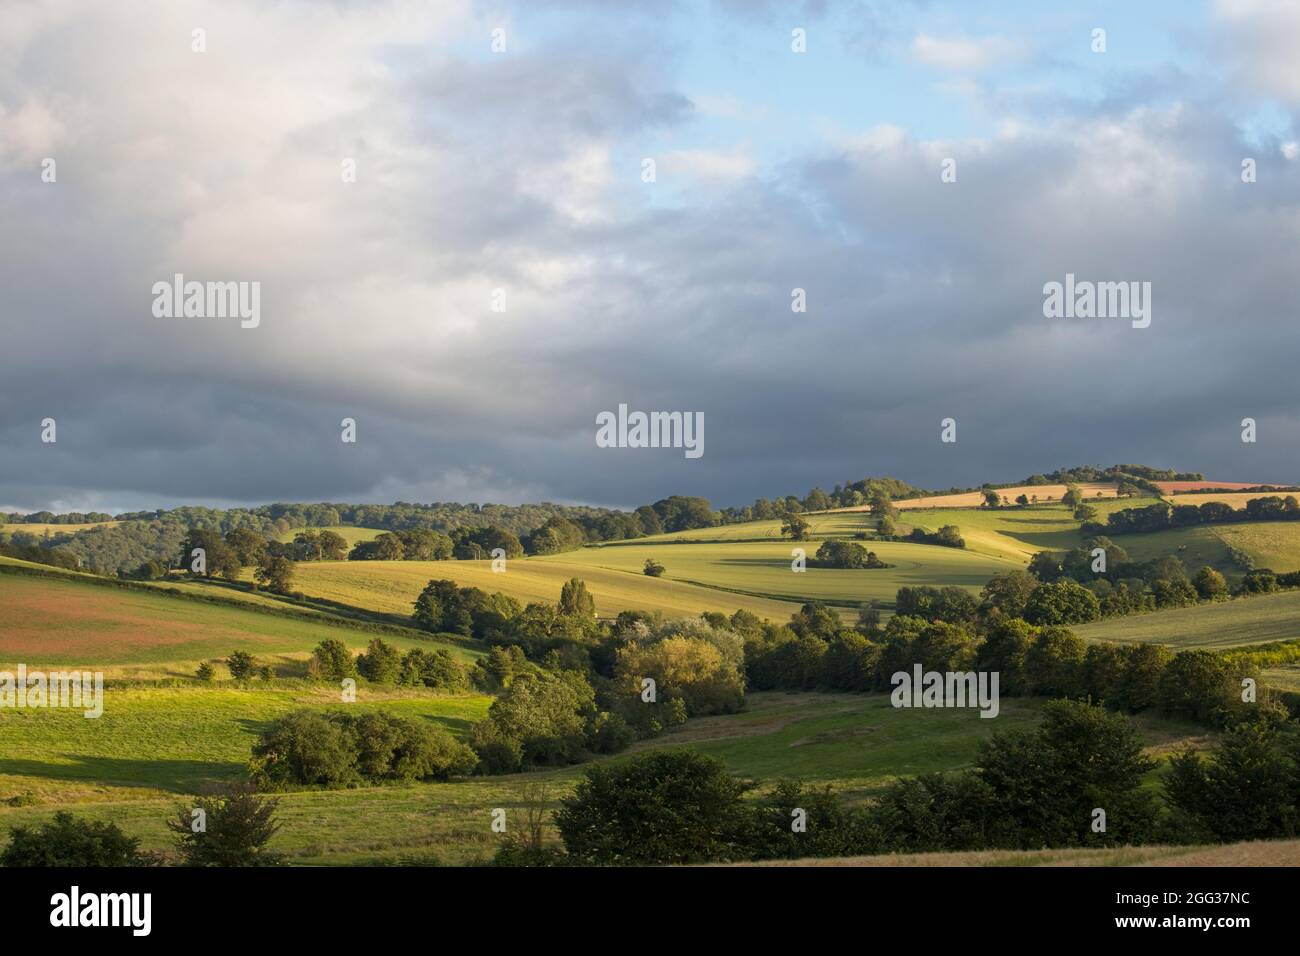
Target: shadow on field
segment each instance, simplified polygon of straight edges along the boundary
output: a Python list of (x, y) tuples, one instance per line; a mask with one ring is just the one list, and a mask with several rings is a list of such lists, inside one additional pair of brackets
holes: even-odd
[(88, 781), (113, 786), (161, 789), (179, 792), (196, 792), (204, 782), (225, 781), (243, 774), (246, 765), (236, 762), (190, 760), (128, 759), (64, 754), (58, 763), (27, 759), (0, 759), (0, 773), (48, 779)]

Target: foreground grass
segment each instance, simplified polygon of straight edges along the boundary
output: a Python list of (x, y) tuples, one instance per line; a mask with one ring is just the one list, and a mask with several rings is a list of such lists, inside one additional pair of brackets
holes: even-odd
[[(0, 836), (10, 827), (47, 819), (57, 808), (116, 823), (148, 848), (165, 850), (172, 844), (164, 822), (189, 793), (209, 782), (237, 776), (258, 728), (277, 713), (302, 704), (327, 707), (333, 698), (322, 690), (157, 689), (126, 690), (112, 700), (99, 722), (51, 711), (29, 712), (0, 726)], [(744, 713), (689, 721), (682, 729), (607, 760), (621, 761), (644, 749), (685, 746), (718, 756), (734, 773), (756, 781), (760, 793), (784, 776), (830, 787), (850, 800), (868, 797), (899, 776), (969, 767), (977, 755), (979, 742), (998, 730), (1034, 725), (1043, 702), (1006, 700), (998, 719), (981, 719), (974, 710), (894, 710), (883, 695), (753, 693)], [(490, 829), (492, 809), (520, 807), (524, 785), (542, 785), (553, 802), (572, 790), (584, 768), (577, 766), (535, 773), (403, 786), (284, 794), (275, 846), (299, 864), (422, 863), (465, 864), (489, 858), (502, 838)], [(358, 706), (377, 706), (440, 722), (458, 734), (487, 710), (487, 697), (367, 696), (363, 689)], [(1180, 725), (1138, 722), (1158, 757), (1187, 736)], [(31, 792), (41, 803), (34, 806), (7, 806), (7, 797)]]

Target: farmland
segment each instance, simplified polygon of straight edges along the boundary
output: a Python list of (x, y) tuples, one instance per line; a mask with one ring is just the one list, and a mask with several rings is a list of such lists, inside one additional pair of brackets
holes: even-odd
[(646, 560), (652, 558), (667, 567), (662, 580), (678, 580), (719, 589), (762, 593), (797, 604), (812, 601), (853, 607), (875, 598), (889, 607), (900, 586), (936, 583), (979, 589), (992, 575), (1015, 568), (1009, 561), (938, 546), (889, 542), (863, 542), (891, 568), (868, 570), (846, 570), (809, 567), (799, 574), (791, 570), (791, 548), (802, 547), (811, 560), (816, 550), (816, 542), (785, 542), (712, 543), (671, 545), (640, 543), (590, 548), (555, 556), (554, 560), (574, 569), (572, 573), (584, 576), (588, 569), (607, 569), (640, 576)]
[(1108, 620), (1074, 627), (1075, 632), (1084, 638), (1125, 643), (1162, 643), (1181, 649), (1190, 648), (1220, 649), (1300, 638), (1300, 590), (1241, 598), (1215, 604), (1206, 604)]
[[(871, 539), (872, 516), (856, 509), (808, 514), (809, 541), (783, 539), (778, 521), (755, 521), (599, 544), (547, 556), (511, 559), (499, 574), (488, 561), (309, 561), (295, 565), (291, 597), (250, 588), (251, 568), (239, 584), (182, 577), (122, 584), (0, 557), (0, 667), (62, 665), (101, 669), (109, 679), (103, 717), (89, 721), (73, 710), (0, 712), (0, 831), (68, 809), (90, 819), (112, 820), (152, 850), (173, 845), (163, 823), (185, 796), (242, 777), (253, 742), (272, 720), (294, 709), (339, 706), (335, 688), (303, 679), (310, 650), (327, 637), (339, 640), (355, 655), (376, 635), (399, 649), (443, 647), (467, 663), (486, 651), (477, 641), (441, 639), (409, 628), (413, 601), (432, 578), (553, 605), (569, 578), (585, 580), (602, 618), (635, 608), (677, 617), (745, 609), (772, 622), (785, 622), (805, 601), (828, 603), (850, 622), (866, 600), (891, 609), (899, 586), (955, 586), (977, 592), (995, 574), (1023, 568), (1035, 551), (1079, 547), (1084, 539), (1070, 511), (1056, 502), (1004, 508), (944, 506), (906, 509), (897, 520), (899, 532), (957, 525), (967, 548)], [(826, 786), (849, 801), (869, 800), (899, 776), (965, 768), (992, 732), (1035, 725), (1043, 707), (1040, 698), (1005, 698), (996, 722), (967, 709), (900, 711), (879, 694), (751, 691), (741, 712), (693, 718), (669, 733), (637, 742), (610, 762), (666, 747), (687, 747), (716, 757), (732, 772), (755, 781), (760, 795), (783, 777)], [(553, 800), (570, 790), (583, 771), (580, 765), (527, 773), (414, 784), (290, 792), (280, 798), (281, 833), (273, 845), (296, 864), (331, 865), (410, 862), (468, 865), (491, 857), (500, 839), (488, 827), (492, 808), (520, 806), (525, 784), (543, 785)], [(1300, 591), (1108, 620), (1075, 629), (1085, 639), (1218, 649), (1300, 638)], [(1190, 528), (1116, 538), (1138, 561), (1176, 553), (1192, 568), (1205, 563), (1233, 572), (1229, 544), (1282, 571), (1300, 550), (1299, 526), (1263, 523)], [(493, 698), (483, 693), (372, 686), (362, 680), (356, 705), (435, 723), (459, 738), (487, 714)], [(1155, 789), (1169, 753), (1181, 745), (1204, 747), (1213, 737), (1206, 729), (1144, 714), (1134, 719), (1160, 765), (1143, 785)], [(792, 548), (803, 548), (810, 560), (825, 539), (858, 540), (891, 567), (879, 569), (790, 568)], [(276, 670), (271, 680), (232, 682), (220, 661), (239, 648)], [(1153, 498), (1089, 499), (1100, 513), (1153, 503)], [(1273, 687), (1300, 686), (1293, 663), (1266, 671)], [(376, 528), (333, 527), (351, 543), (378, 536)], [(194, 682), (194, 670), (201, 661), (218, 664), (215, 683)], [(643, 574), (647, 559), (664, 565), (662, 578)]]
[[(309, 651), (325, 638), (337, 638), (350, 647), (362, 650), (373, 634), (319, 618), (302, 615), (259, 613), (257, 609), (193, 600), (139, 588), (127, 589), (80, 581), (74, 576), (31, 576), (0, 573), (0, 602), (6, 622), (0, 645), (0, 664), (37, 663), (41, 665), (95, 666), (111, 677), (149, 678), (191, 676), (200, 661), (223, 658), (237, 648), (266, 658), (284, 673), (302, 673)], [(415, 638), (385, 633), (385, 639), (403, 648), (428, 644)], [(463, 658), (478, 653), (455, 645), (445, 645)]]
[[(493, 573), (490, 561), (392, 561), (314, 562), (300, 564), (294, 586), (309, 596), (408, 617), (416, 598), (430, 579), (450, 579), (462, 586), (506, 593), (522, 602), (556, 602), (563, 584), (582, 569), (564, 561), (530, 558), (508, 561), (506, 572)], [(660, 611), (669, 616), (693, 616), (703, 611), (718, 611), (729, 614), (743, 608), (770, 620), (785, 620), (798, 606), (766, 597), (738, 594), (594, 567), (582, 574), (596, 600), (597, 613), (611, 617), (626, 609)]]
[[(171, 840), (163, 825), (183, 794), (201, 783), (237, 774), (259, 725), (292, 706), (327, 706), (324, 692), (164, 688), (121, 690), (99, 722), (47, 712), (0, 719), (10, 721), (0, 739), (0, 829), (46, 818), (57, 808), (70, 808), (91, 819), (111, 819), (151, 848), (166, 848)], [(847, 796), (868, 796), (899, 775), (968, 767), (979, 743), (996, 729), (1033, 725), (1039, 702), (1008, 701), (998, 722), (981, 720), (973, 710), (905, 712), (891, 708), (883, 695), (794, 694), (754, 693), (745, 713), (693, 721), (677, 732), (636, 746), (635, 751), (685, 745), (718, 756), (734, 772), (770, 783), (783, 775), (829, 785)], [(285, 828), (274, 844), (294, 862), (317, 865), (392, 862), (406, 857), (449, 864), (468, 863), (491, 855), (499, 839), (489, 831), (491, 808), (517, 806), (523, 783), (544, 784), (555, 797), (571, 788), (581, 771), (578, 767), (532, 773), (430, 784), (284, 794), (280, 814)], [(441, 698), (433, 694), (370, 702), (435, 721), (457, 734), (484, 712), (487, 698), (472, 696)], [(1177, 740), (1197, 741), (1196, 729), (1151, 721), (1142, 727), (1155, 753)], [(28, 793), (39, 801), (36, 806), (5, 807), (6, 797)]]

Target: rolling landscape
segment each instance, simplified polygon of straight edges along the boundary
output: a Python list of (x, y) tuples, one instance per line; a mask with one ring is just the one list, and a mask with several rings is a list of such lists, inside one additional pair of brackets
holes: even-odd
[[(249, 524), (244, 512), (208, 514), (173, 554), (161, 524), (123, 516), (104, 522), (72, 521), (78, 516), (7, 515), (0, 558), (0, 669), (92, 669), (105, 675), (104, 714), (95, 721), (69, 710), (0, 710), (0, 829), (39, 826), (61, 811), (118, 826), (145, 850), (167, 855), (174, 842), (165, 822), (179, 802), (249, 780), (252, 750), (277, 720), (301, 711), (385, 712), (469, 741), (508, 687), (483, 676), (493, 655), (517, 640), (538, 674), (578, 666), (598, 688), (595, 705), (619, 713), (617, 671), (599, 660), (633, 618), (671, 629), (697, 621), (715, 628), (742, 617), (777, 634), (815, 610), (864, 644), (890, 645), (893, 619), (916, 620), (912, 592), (951, 589), (970, 596), (970, 614), (957, 627), (986, 645), (1000, 618), (988, 609), (990, 581), (1024, 579), (1037, 588), (1055, 580), (1040, 555), (1064, 556), (1094, 545), (1115, 512), (1223, 499), (1222, 495), (1137, 489), (1117, 498), (1118, 482), (1074, 482), (892, 500), (877, 490), (870, 505), (841, 507), (817, 489), (776, 520), (716, 512), (704, 502), (665, 499), (648, 508), (662, 527), (621, 527), (628, 536), (601, 540), (604, 516), (575, 520), (555, 516), (521, 536), (479, 520), (458, 527), (428, 515), (429, 536), (405, 541), (442, 549), (434, 560), (391, 556), (402, 532), (338, 523), (333, 506), (292, 506), (262, 531), (224, 534), (230, 545), (255, 544), (262, 565), (236, 561), (219, 573), (194, 573), (183, 561), (194, 542), (206, 544), (210, 561), (222, 545), (221, 526)], [(276, 850), (288, 864), (487, 864), (509, 841), (489, 825), (494, 811), (540, 804), (554, 810), (593, 764), (619, 766), (651, 752), (685, 749), (716, 759), (726, 771), (751, 782), (751, 803), (788, 780), (826, 789), (843, 806), (869, 806), (902, 779), (970, 769), (993, 732), (1035, 728), (1053, 691), (1004, 696), (996, 721), (969, 710), (908, 711), (870, 687), (849, 693), (816, 676), (773, 684), (754, 642), (746, 640), (737, 699), (720, 710), (690, 697), (685, 720), (667, 728), (631, 733), (615, 754), (603, 755), (589, 742), (567, 757), (504, 773), (478, 771), (438, 780), (279, 787)], [(1285, 709), (1300, 706), (1300, 589), (1285, 584), (1300, 567), (1300, 521), (1244, 521), (1248, 500), (1287, 497), (1271, 489), (1229, 496), (1242, 521), (1113, 536), (1134, 569), (1129, 584), (1163, 594), (1149, 569), (1191, 580), (1206, 567), (1222, 575), (1224, 594), (1069, 621), (1085, 645), (1158, 645), (1172, 652), (1205, 651), (1256, 667), (1263, 695)], [(560, 629), (538, 644), (532, 634), (443, 628), (412, 616), (423, 591), (433, 582), (505, 596), (522, 618), (561, 603)], [(469, 678), (438, 686), (354, 670), (355, 702), (341, 703), (336, 682), (319, 673), (319, 647), (333, 641), (363, 660), (376, 639), (396, 654), (443, 650)], [(1224, 729), (1213, 721), (1149, 710), (1129, 718), (1151, 763), (1143, 772), (1143, 791), (1157, 795), (1176, 752), (1211, 752)], [(105, 534), (134, 549), (132, 522), (152, 527), (157, 554), (138, 568), (87, 568), (75, 554), (107, 555)], [(1017, 863), (1146, 863), (1206, 848), (1112, 854), (1067, 846)], [(815, 557), (829, 541), (872, 553), (880, 567), (826, 566)], [(561, 592), (575, 579), (583, 584), (590, 619), (570, 632)], [(1294, 844), (1259, 843), (1233, 847), (1236, 860), (1293, 858)], [(1264, 569), (1282, 583), (1255, 594), (1241, 583)], [(267, 553), (285, 555), (286, 581), (266, 577)], [(945, 526), (958, 529), (960, 546), (922, 542)], [(236, 676), (227, 662), (246, 652), (261, 670)], [(963, 855), (921, 855), (915, 863), (964, 864)], [(479, 558), (481, 542), (505, 544), (497, 558)], [(1104, 598), (1113, 585), (1097, 574), (1087, 586)], [(973, 866), (1013, 859), (974, 852)], [(313, 526), (302, 517), (314, 507), (323, 511)], [(549, 827), (541, 843), (559, 845)]]
[(454, 927), (506, 945), (540, 929), (674, 945), (663, 911), (722, 889), (750, 904), (697, 922), (733, 950), (782, 921), (807, 933), (864, 910), (874, 943), (944, 951), (991, 939), (1076, 940), (1168, 928), (1248, 945), (1251, 928), (1287, 933), (1300, 845), (1300, 420), (1296, 399), (1295, 266), (1300, 243), (1300, 5), (1286, 0), (1001, 0), (668, 0), (595, 4), (589, 0), (3, 0), (0, 11), (0, 759), (0, 916), (14, 941), (155, 939), (312, 947), (412, 927), (435, 940)]

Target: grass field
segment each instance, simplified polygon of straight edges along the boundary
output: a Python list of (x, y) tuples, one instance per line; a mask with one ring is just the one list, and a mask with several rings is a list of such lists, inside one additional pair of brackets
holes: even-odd
[(298, 564), (294, 586), (306, 595), (394, 614), (410, 615), (414, 600), (431, 579), (451, 579), (462, 585), (503, 592), (523, 602), (557, 602), (564, 582), (577, 575), (583, 578), (595, 599), (598, 614), (611, 617), (626, 609), (660, 611), (669, 616), (694, 616), (703, 611), (718, 611), (729, 614), (742, 607), (766, 619), (786, 621), (798, 606), (769, 598), (744, 595), (592, 566), (581, 567), (554, 557), (546, 559), (528, 558), (508, 561), (505, 572), (493, 573), (490, 561), (445, 561), (423, 562), (394, 561), (312, 562)]
[[(163, 796), (166, 792), (195, 793), (206, 785), (241, 777), (257, 734), (276, 717), (298, 707), (342, 706), (336, 689), (306, 685), (290, 690), (268, 687), (238, 689), (225, 682), (210, 686), (164, 687), (106, 687), (102, 717), (87, 720), (79, 710), (0, 710), (0, 802), (17, 794), (31, 794), (47, 805)], [(356, 709), (381, 708), (388, 712), (435, 721), (460, 736), (474, 722), (485, 717), (492, 698), (480, 695), (449, 696), (422, 690), (383, 691), (362, 683), (357, 692)]]
[(1159, 643), (1178, 648), (1227, 648), (1300, 638), (1300, 590), (1241, 598), (1221, 603), (1166, 610), (1072, 627), (1083, 638), (1128, 643)]
[(861, 542), (892, 568), (847, 570), (809, 567), (802, 572), (791, 571), (792, 549), (800, 546), (811, 560), (816, 553), (817, 541), (795, 543), (788, 541), (659, 545), (642, 543), (585, 549), (553, 556), (551, 560), (584, 578), (589, 569), (608, 569), (632, 577), (644, 577), (642, 571), (646, 558), (653, 558), (667, 568), (662, 580), (684, 581), (720, 589), (760, 593), (796, 603), (815, 600), (852, 608), (874, 598), (891, 607), (899, 586), (940, 583), (978, 589), (993, 575), (1017, 567), (1007, 561), (954, 548), (890, 542)]
[[(93, 666), (111, 677), (150, 678), (192, 676), (199, 662), (228, 656), (236, 648), (248, 651), (285, 674), (302, 674), (309, 652), (322, 640), (335, 637), (359, 653), (373, 634), (304, 616), (272, 615), (249, 609), (80, 581), (74, 576), (31, 576), (0, 573), (0, 617), (6, 622), (0, 636), (0, 664)], [(384, 639), (400, 647), (430, 646), (429, 642), (385, 633)], [(478, 651), (441, 643), (464, 660), (477, 656)]]
[(292, 542), (295, 537), (302, 532), (310, 530), (318, 532), (327, 531), (333, 532), (344, 538), (350, 546), (362, 541), (374, 540), (381, 534), (385, 533), (383, 529), (377, 529), (349, 526), (326, 526), (328, 527), (304, 528), (293, 529), (276, 536), (275, 540), (284, 543)]
[[(0, 829), (48, 818), (55, 809), (68, 808), (93, 819), (110, 819), (151, 848), (165, 848), (171, 843), (163, 822), (194, 785), (236, 773), (261, 723), (301, 703), (326, 706), (327, 696), (271, 690), (175, 689), (120, 690), (97, 722), (43, 710), (12, 718), (0, 736)], [(745, 713), (691, 721), (677, 733), (637, 745), (635, 750), (686, 745), (719, 756), (735, 773), (761, 781), (760, 791), (784, 776), (828, 785), (851, 799), (871, 794), (899, 775), (966, 767), (975, 758), (979, 741), (996, 730), (1032, 725), (1040, 711), (1038, 701), (1005, 701), (1000, 718), (985, 721), (972, 710), (902, 711), (890, 707), (884, 695), (753, 693)], [(541, 783), (557, 798), (581, 776), (581, 766), (547, 772), (442, 783), (286, 794), (279, 810), (285, 828), (273, 844), (299, 864), (387, 863), (406, 857), (455, 865), (490, 856), (500, 838), (490, 832), (490, 810), (518, 806), (522, 784)], [(382, 700), (383, 706), (443, 723), (456, 733), (483, 714), (486, 698), (428, 696)], [(1176, 725), (1141, 724), (1155, 755), (1185, 736)], [(5, 806), (8, 798), (29, 792), (42, 802), (34, 806)]]

